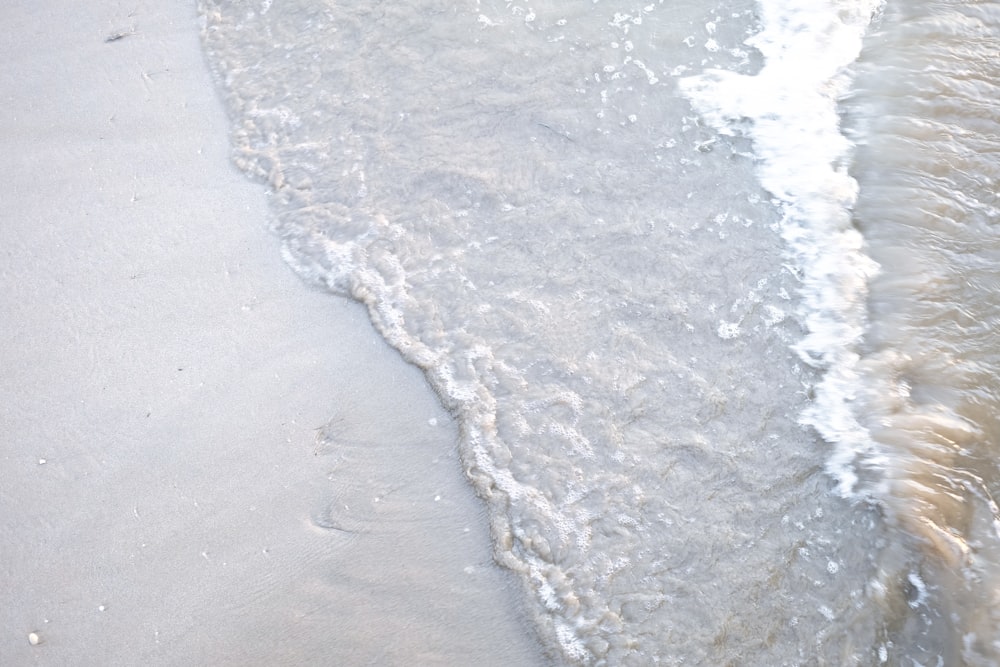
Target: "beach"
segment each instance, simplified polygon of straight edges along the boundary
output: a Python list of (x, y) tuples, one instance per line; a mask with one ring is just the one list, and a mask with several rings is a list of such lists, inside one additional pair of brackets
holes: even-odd
[(229, 125), (202, 56), (194, 3), (57, 2), (9, 2), (0, 12), (7, 30), (0, 81), (4, 110), (0, 290), (0, 458), (4, 471), (0, 500), (2, 530), (0, 663), (12, 665), (333, 664), (543, 664), (541, 649), (520, 605), (520, 583), (493, 563), (485, 509), (463, 478), (457, 454), (457, 428), (423, 378), (375, 333), (362, 306), (308, 287), (285, 265), (269, 227), (266, 190), (230, 165)]
[(1000, 661), (999, 358), (996, 351), (999, 226), (997, 5), (966, 0), (710, 0), (694, 3), (355, 2), (201, 0), (175, 5), (15, 1), (4, 8), (0, 190), (0, 464), (1, 665), (656, 665), (926, 664), (995, 665)]

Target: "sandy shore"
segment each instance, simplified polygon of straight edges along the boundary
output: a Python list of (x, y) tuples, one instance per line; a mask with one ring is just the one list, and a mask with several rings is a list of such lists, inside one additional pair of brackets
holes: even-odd
[(307, 289), (281, 261), (276, 240), (267, 233), (265, 191), (229, 166), (226, 121), (201, 55), (193, 3), (13, 1), (0, 10), (7, 37), (0, 47), (3, 112), (0, 247), (0, 426), (2, 556), (0, 560), (0, 665), (237, 664), (540, 664), (539, 650), (519, 611), (514, 580), (491, 563), (484, 512), (462, 479), (455, 453), (456, 430), (416, 370), (404, 364), (374, 333), (360, 307)]

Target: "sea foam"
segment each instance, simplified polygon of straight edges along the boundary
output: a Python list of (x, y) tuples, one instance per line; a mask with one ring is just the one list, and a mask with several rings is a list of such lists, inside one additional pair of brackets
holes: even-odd
[(882, 5), (878, 0), (762, 0), (761, 30), (746, 41), (764, 57), (764, 66), (755, 76), (714, 69), (679, 81), (680, 88), (703, 117), (722, 135), (746, 135), (753, 139), (761, 184), (783, 203), (782, 231), (801, 283), (802, 306), (799, 313), (808, 333), (795, 349), (810, 364), (826, 371), (801, 419), (837, 447), (827, 465), (845, 497), (858, 493), (854, 462), (874, 456), (871, 435), (856, 419), (850, 406), (857, 387), (858, 344), (864, 332), (867, 283), (879, 268), (864, 252), (862, 236), (852, 224), (851, 210), (857, 196), (857, 183), (848, 173), (851, 144), (841, 133), (837, 105), (850, 86), (849, 66), (857, 59), (867, 27)]

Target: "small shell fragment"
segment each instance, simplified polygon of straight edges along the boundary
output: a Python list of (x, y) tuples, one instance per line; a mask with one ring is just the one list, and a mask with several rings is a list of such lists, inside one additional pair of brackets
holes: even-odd
[(30, 632), (28, 635), (28, 640), (31, 645), (36, 646), (41, 643), (41, 639), (39, 635), (35, 632)]

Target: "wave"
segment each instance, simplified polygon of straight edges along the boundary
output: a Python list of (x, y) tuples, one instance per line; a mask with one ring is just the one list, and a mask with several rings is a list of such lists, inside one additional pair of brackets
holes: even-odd
[(851, 405), (858, 388), (859, 345), (865, 332), (867, 283), (879, 268), (864, 252), (864, 239), (852, 223), (852, 210), (858, 194), (857, 183), (848, 173), (852, 145), (840, 131), (839, 102), (849, 89), (850, 67), (860, 54), (866, 29), (882, 4), (872, 0), (829, 2), (824, 0), (761, 1), (761, 30), (747, 42), (763, 54), (765, 65), (753, 76), (718, 70), (681, 80), (681, 88), (705, 119), (721, 133), (749, 135), (753, 140), (761, 182), (783, 205), (782, 235), (788, 245), (803, 299), (799, 313), (808, 333), (795, 347), (805, 362), (826, 370), (802, 419), (836, 447), (827, 469), (839, 481), (839, 490), (845, 497), (878, 496), (878, 489), (862, 489), (856, 465), (877, 465), (877, 449), (867, 429), (858, 422)]
[(783, 235), (802, 278), (804, 339), (796, 348), (805, 361), (825, 371), (802, 418), (834, 448), (826, 466), (844, 497), (874, 503), (883, 510), (891, 537), (880, 556), (880, 573), (868, 593), (884, 609), (888, 637), (914, 661), (942, 659), (948, 664), (997, 664), (1000, 659), (1000, 520), (995, 499), (1000, 483), (995, 463), (1000, 444), (994, 415), (1000, 407), (995, 332), (988, 323), (999, 321), (993, 291), (1000, 278), (995, 262), (1000, 214), (994, 190), (1000, 171), (1000, 111), (996, 106), (1000, 74), (994, 59), (1000, 33), (1000, 16), (992, 3), (962, 2), (889, 4), (803, 1), (790, 3), (763, 2), (763, 29), (752, 42), (765, 56), (765, 67), (755, 77), (717, 71), (683, 81), (683, 89), (698, 109), (721, 133), (743, 133), (753, 138), (762, 184), (784, 203)]

